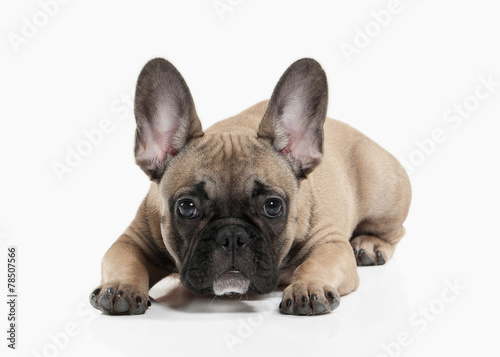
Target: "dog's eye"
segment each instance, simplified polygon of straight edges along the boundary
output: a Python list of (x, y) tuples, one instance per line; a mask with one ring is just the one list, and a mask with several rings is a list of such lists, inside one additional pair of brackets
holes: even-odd
[(178, 211), (181, 216), (185, 218), (194, 218), (198, 216), (198, 211), (195, 204), (192, 200), (182, 200), (178, 205)]
[(280, 200), (276, 199), (268, 199), (265, 203), (263, 207), (263, 212), (262, 212), (266, 217), (270, 218), (274, 218), (279, 217), (282, 213), (282, 204)]

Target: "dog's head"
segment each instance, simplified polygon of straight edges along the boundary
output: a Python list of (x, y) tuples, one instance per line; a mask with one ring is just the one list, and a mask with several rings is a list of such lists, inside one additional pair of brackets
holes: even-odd
[(323, 143), (323, 125), (326, 115), (328, 95), (326, 77), (320, 65), (312, 59), (302, 59), (291, 65), (280, 79), (265, 110), (258, 122), (251, 118), (237, 125), (204, 133), (197, 115), (191, 94), (183, 78), (173, 65), (163, 59), (154, 59), (146, 64), (138, 79), (135, 102), (135, 113), (137, 124), (135, 151), (137, 163), (158, 186), (162, 203), (161, 226), (164, 243), (175, 260), (184, 286), (197, 293), (214, 293), (218, 295), (251, 291), (261, 293), (271, 292), (278, 283), (280, 265), (290, 249), (297, 230), (300, 213), (296, 200), (301, 181), (320, 163)]

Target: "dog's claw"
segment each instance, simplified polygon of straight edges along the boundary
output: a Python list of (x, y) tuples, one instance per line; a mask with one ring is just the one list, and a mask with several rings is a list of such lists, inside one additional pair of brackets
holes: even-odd
[(302, 304), (297, 308), (296, 315), (311, 315), (312, 311), (310, 305), (306, 304)]
[(329, 311), (326, 305), (320, 302), (316, 302), (313, 309), (314, 309), (314, 314), (317, 315), (323, 314), (329, 312)]
[(99, 309), (99, 307), (97, 301), (97, 294), (99, 294), (100, 290), (101, 289), (95, 289), (93, 293), (91, 295), (89, 299), (90, 301), (90, 303), (94, 308)]
[(135, 310), (134, 315), (144, 314), (146, 310), (146, 309), (143, 305), (139, 305), (139, 307)]
[(108, 295), (104, 295), (100, 298), (99, 303), (99, 305), (103, 308), (107, 310), (111, 310), (111, 303), (109, 298)]
[(115, 311), (118, 313), (124, 313), (128, 311), (129, 310), (129, 306), (125, 299), (120, 298), (117, 302), (114, 307), (114, 311)]
[(380, 250), (376, 252), (377, 260), (377, 265), (381, 265), (385, 264), (386, 261), (385, 260), (383, 256), (381, 251)]
[(330, 303), (331, 309), (333, 310), (335, 309), (339, 306), (340, 302), (338, 298), (337, 299), (333, 293), (334, 292), (329, 291), (327, 294), (328, 299)]
[(287, 299), (287, 300), (281, 303), (280, 304), (280, 311), (286, 314), (293, 314), (292, 302), (291, 299)]

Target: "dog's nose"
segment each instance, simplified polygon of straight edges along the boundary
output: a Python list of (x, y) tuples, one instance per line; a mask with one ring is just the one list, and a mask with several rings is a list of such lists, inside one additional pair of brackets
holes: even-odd
[(217, 244), (221, 245), (227, 249), (229, 249), (233, 246), (238, 248), (244, 246), (249, 240), (249, 236), (245, 230), (241, 226), (231, 225), (221, 228), (218, 233), (215, 240)]

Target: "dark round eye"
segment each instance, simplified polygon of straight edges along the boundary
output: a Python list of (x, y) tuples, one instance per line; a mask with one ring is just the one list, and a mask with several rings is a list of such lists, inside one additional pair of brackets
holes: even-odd
[(281, 200), (272, 198), (274, 199), (268, 199), (265, 203), (263, 207), (263, 213), (266, 217), (271, 218), (275, 218), (281, 215), (282, 211), (282, 204)]
[(182, 200), (178, 205), (178, 211), (181, 216), (185, 218), (194, 218), (198, 216), (198, 211), (195, 204), (192, 200)]

